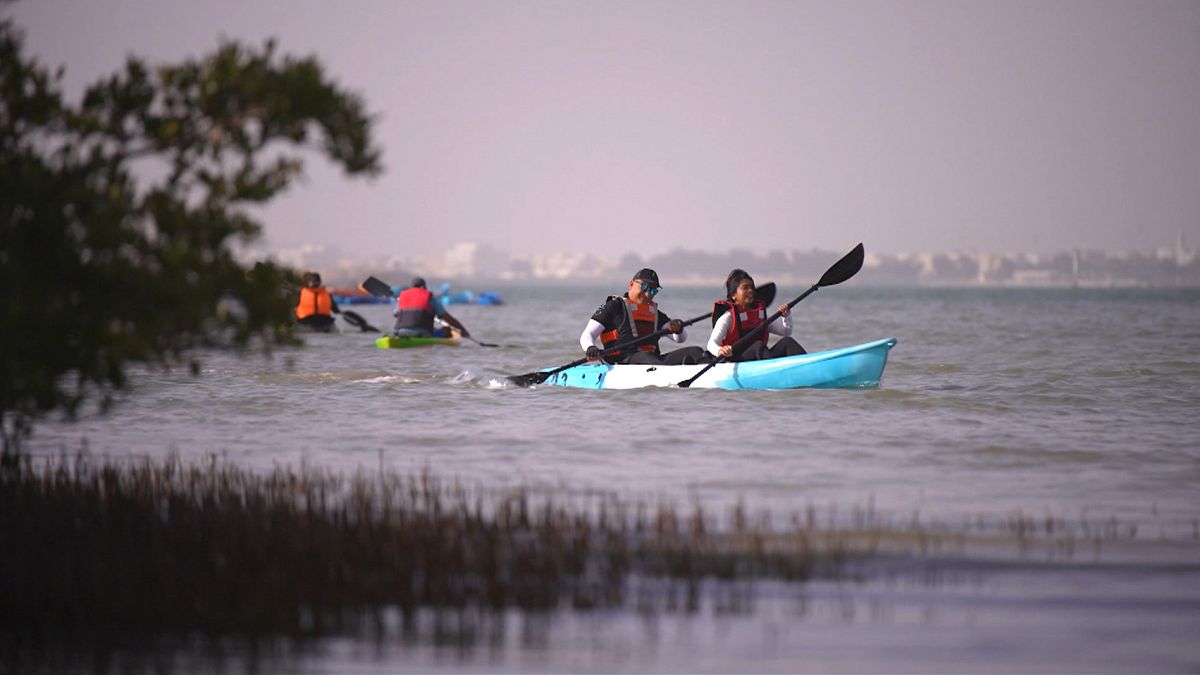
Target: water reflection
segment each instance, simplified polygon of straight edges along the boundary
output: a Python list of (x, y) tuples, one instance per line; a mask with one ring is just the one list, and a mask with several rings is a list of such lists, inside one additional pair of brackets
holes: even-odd
[(1188, 670), (1198, 661), (1194, 638), (1200, 625), (1200, 538), (1149, 538), (1121, 520), (1023, 515), (957, 524), (887, 516), (868, 506), (776, 518), (735, 507), (726, 518), (597, 495), (581, 502), (521, 491), (473, 492), (429, 475), (358, 474), (351, 476), (280, 468), (265, 475), (218, 463), (193, 467), (175, 461), (95, 465), (82, 458), (23, 465), (0, 473), (0, 533), (9, 545), (0, 549), (0, 654), (5, 672), (314, 672), (512, 670), (731, 671), (892, 670), (898, 649), (906, 667), (922, 670), (970, 670), (1115, 669)]
[(1186, 672), (1196, 665), (1194, 637), (1200, 625), (1200, 567), (1001, 564), (907, 558), (862, 565), (851, 580), (815, 580), (805, 583), (708, 581), (696, 584), (645, 579), (631, 581), (622, 607), (592, 609), (494, 610), (476, 607), (406, 611), (394, 606), (345, 618), (338, 632), (320, 637), (137, 639), (127, 635), (106, 645), (8, 663), (18, 672), (199, 672), (314, 673), (455, 672), (784, 672), (893, 671), (954, 672), (1007, 671)]

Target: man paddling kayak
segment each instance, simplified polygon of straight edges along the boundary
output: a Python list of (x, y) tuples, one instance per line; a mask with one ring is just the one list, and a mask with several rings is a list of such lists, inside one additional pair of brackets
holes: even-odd
[[(641, 336), (649, 335), (666, 326), (670, 332), (669, 338), (678, 343), (686, 342), (687, 336), (682, 321), (672, 319), (659, 309), (653, 299), (661, 290), (658, 275), (654, 270), (643, 268), (636, 273), (629, 283), (627, 292), (621, 296), (611, 296), (595, 311), (581, 335), (579, 342), (589, 360), (596, 361), (601, 360), (601, 351)], [(603, 357), (607, 363), (670, 365), (697, 363), (706, 358), (701, 347), (688, 347), (663, 355), (656, 341), (624, 350)]]
[(469, 338), (471, 334), (459, 320), (447, 312), (435, 296), (427, 289), (426, 282), (422, 277), (414, 277), (410, 287), (398, 294), (395, 313), (396, 320), (393, 331), (395, 336), (449, 337), (451, 332), (443, 327), (435, 327), (435, 319), (458, 329), (462, 336)]

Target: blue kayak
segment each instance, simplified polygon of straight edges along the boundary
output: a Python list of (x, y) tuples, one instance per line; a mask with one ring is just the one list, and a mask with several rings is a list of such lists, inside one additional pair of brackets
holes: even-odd
[[(689, 386), (695, 388), (750, 389), (840, 388), (877, 387), (881, 378), (890, 348), (896, 344), (896, 338), (886, 338), (872, 342), (820, 352), (768, 360), (717, 364)], [(585, 364), (564, 370), (549, 377), (545, 384), (592, 389), (625, 389), (645, 387), (670, 387), (690, 378), (703, 368), (705, 364), (664, 366)]]

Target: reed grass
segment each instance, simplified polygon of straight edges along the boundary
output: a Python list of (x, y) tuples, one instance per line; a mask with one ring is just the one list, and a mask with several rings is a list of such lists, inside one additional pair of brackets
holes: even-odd
[(532, 499), (524, 490), (500, 494), (473, 493), (425, 474), (409, 477), (390, 474), (345, 476), (282, 467), (263, 475), (217, 461), (187, 467), (177, 460), (95, 465), (83, 457), (35, 464), (27, 461), (0, 472), (0, 577), (0, 628), (7, 650), (35, 649), (100, 633), (315, 636), (345, 629), (365, 613), (396, 607), (405, 615), (427, 607), (540, 610), (621, 606), (631, 578), (663, 578), (694, 584), (704, 579), (774, 578), (804, 581), (819, 566), (833, 567), (839, 554), (818, 549), (803, 531), (775, 534), (741, 521), (728, 531), (717, 531), (700, 508), (685, 516), (670, 507), (630, 506), (604, 496), (584, 505)]
[(473, 491), (424, 473), (408, 477), (384, 471), (348, 475), (285, 467), (261, 474), (216, 460), (188, 466), (177, 460), (95, 463), (83, 456), (33, 462), (28, 460), (0, 471), (0, 650), (7, 655), (34, 654), (61, 646), (142, 636), (221, 639), (227, 636), (305, 638), (358, 630), (387, 613), (409, 619), (429, 608), (472, 612), (640, 607), (648, 601), (644, 588), (665, 584), (666, 605), (694, 611), (700, 586), (711, 581), (736, 590), (726, 603), (738, 607), (741, 584), (761, 579), (795, 582), (843, 575), (850, 560), (887, 552), (918, 555), (965, 549), (967, 542), (1005, 539), (1025, 550), (1040, 536), (1072, 550), (1081, 542), (1117, 541), (1137, 534), (1114, 521), (1069, 523), (1020, 515), (991, 528), (976, 524), (955, 530), (919, 522), (892, 524), (872, 508), (854, 510), (846, 527), (821, 520), (812, 509), (777, 526), (769, 514), (752, 515), (739, 503), (722, 523), (702, 509), (624, 502), (605, 494), (564, 500), (525, 491)]

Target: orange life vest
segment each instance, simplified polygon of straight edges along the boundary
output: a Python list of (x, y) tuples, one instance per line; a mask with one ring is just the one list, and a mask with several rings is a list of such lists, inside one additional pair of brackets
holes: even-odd
[[(618, 343), (654, 333), (658, 327), (658, 312), (656, 303), (652, 302), (644, 304), (634, 303), (625, 297), (615, 298), (621, 300), (626, 311), (625, 319), (617, 327), (604, 332), (600, 335), (601, 345), (606, 349)], [(658, 353), (657, 341), (650, 344), (644, 344), (637, 347), (638, 350)]]
[(306, 287), (301, 289), (299, 302), (295, 310), (297, 319), (304, 319), (312, 315), (330, 316), (332, 312), (333, 301), (330, 293), (323, 285), (315, 289)]
[[(767, 316), (765, 306), (760, 303), (756, 303), (747, 308), (742, 308), (732, 301), (719, 301), (714, 304), (714, 316), (717, 316), (722, 307), (731, 314), (732, 320), (730, 329), (721, 346), (732, 346), (742, 337), (748, 334), (764, 322)], [(765, 328), (758, 335), (764, 345), (769, 341), (769, 330)]]
[(435, 314), (432, 307), (433, 293), (424, 288), (412, 287), (401, 292), (397, 298), (395, 329), (419, 329), (432, 333)]

